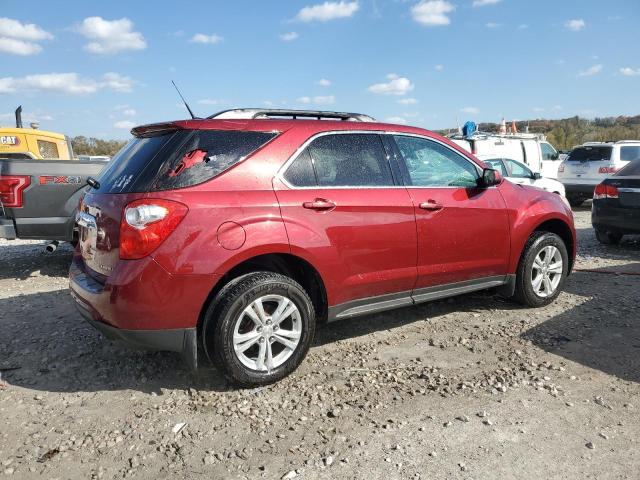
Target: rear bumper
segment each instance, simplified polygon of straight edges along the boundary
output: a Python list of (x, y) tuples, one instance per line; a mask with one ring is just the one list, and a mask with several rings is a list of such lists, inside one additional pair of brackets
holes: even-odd
[(591, 197), (593, 194), (596, 184), (579, 184), (563, 183), (565, 190), (567, 196), (574, 194), (579, 194), (584, 196)]
[(0, 238), (7, 239), (11, 240), (16, 239), (16, 231), (15, 226), (12, 220), (4, 218), (0, 218)]
[(600, 230), (617, 232), (623, 234), (640, 234), (640, 208), (629, 208), (621, 207), (609, 204), (609, 200), (604, 199), (594, 200), (592, 207), (592, 223), (595, 228)]
[(84, 304), (80, 298), (72, 292), (72, 297), (74, 298), (77, 309), (87, 322), (111, 341), (122, 343), (135, 349), (179, 352), (194, 371), (197, 367), (197, 333), (196, 328), (173, 329), (163, 330), (126, 330), (113, 327), (95, 319), (89, 306)]
[(219, 276), (209, 275), (182, 275), (170, 274), (149, 257), (141, 260), (127, 261), (117, 264), (104, 284), (97, 281), (86, 272), (81, 256), (77, 252), (72, 262), (69, 273), (71, 294), (79, 311), (88, 322), (111, 340), (118, 340), (137, 348), (180, 352), (192, 367), (197, 366), (197, 326), (200, 315), (207, 298)]

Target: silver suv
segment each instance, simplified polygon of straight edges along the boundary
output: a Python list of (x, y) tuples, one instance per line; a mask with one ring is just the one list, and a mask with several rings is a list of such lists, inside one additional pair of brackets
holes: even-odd
[(626, 140), (615, 142), (588, 142), (574, 148), (559, 166), (557, 179), (564, 184), (567, 198), (573, 207), (579, 206), (587, 199), (592, 197), (595, 186), (602, 182), (606, 178), (614, 174), (631, 161), (640, 159), (640, 140)]

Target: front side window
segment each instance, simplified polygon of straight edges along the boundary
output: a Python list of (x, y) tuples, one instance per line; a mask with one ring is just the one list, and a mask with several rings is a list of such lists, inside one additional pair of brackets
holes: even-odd
[(557, 151), (548, 143), (541, 142), (540, 144), (542, 156), (543, 161), (544, 160), (555, 160), (559, 159), (559, 156)]
[(477, 187), (478, 170), (471, 162), (455, 151), (437, 142), (418, 137), (395, 135), (394, 138), (403, 157), (409, 174), (408, 184), (415, 186), (442, 187)]
[(331, 134), (321, 136), (312, 141), (308, 148), (309, 153), (312, 158), (318, 185), (322, 187), (344, 187), (351, 186), (360, 187), (393, 186), (393, 180), (391, 172), (380, 137), (376, 134)]
[(504, 161), (507, 165), (507, 166), (510, 171), (510, 176), (516, 178), (532, 178), (533, 175), (531, 170), (519, 163), (508, 159)]
[(620, 160), (625, 161), (631, 161), (640, 160), (640, 146), (624, 146), (620, 148)]

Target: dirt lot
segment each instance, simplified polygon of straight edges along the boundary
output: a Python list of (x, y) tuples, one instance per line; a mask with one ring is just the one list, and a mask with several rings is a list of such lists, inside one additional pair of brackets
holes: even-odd
[(78, 316), (68, 295), (66, 273), (72, 250), (63, 246), (53, 255), (42, 254), (43, 243), (0, 241), (0, 458), (0, 475), (22, 478), (306, 478), (427, 479), (638, 478), (640, 460), (640, 239), (632, 238), (617, 247), (602, 247), (594, 240), (587, 207), (576, 212), (580, 246), (576, 270), (558, 300), (546, 309), (525, 309), (483, 293), (356, 319), (321, 328), (308, 358), (293, 376), (271, 387), (248, 390), (233, 389), (212, 369), (193, 377), (175, 354), (134, 352), (108, 343)]

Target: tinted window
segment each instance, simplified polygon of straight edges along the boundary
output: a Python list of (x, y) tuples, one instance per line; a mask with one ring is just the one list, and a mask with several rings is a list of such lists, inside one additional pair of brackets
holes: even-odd
[(624, 146), (620, 148), (620, 160), (625, 161), (631, 161), (640, 160), (640, 146)]
[(182, 188), (198, 184), (213, 178), (239, 162), (274, 137), (274, 133), (234, 131), (180, 130), (173, 133), (132, 140), (114, 157), (100, 177), (101, 192), (142, 192)]
[(288, 168), (284, 176), (285, 178), (291, 185), (299, 187), (314, 186), (317, 184), (311, 158), (308, 149), (305, 149), (293, 162)]
[(640, 176), (640, 159), (630, 163), (623, 168), (614, 175), (616, 176)]
[(405, 161), (409, 174), (409, 184), (416, 186), (448, 186), (475, 187), (478, 176), (478, 170), (470, 161), (451, 149), (434, 141), (416, 137), (402, 136), (394, 136), (396, 142)]
[(542, 156), (543, 161), (544, 160), (557, 160), (559, 157), (558, 153), (550, 144), (542, 142), (540, 144)]
[(308, 148), (313, 161), (319, 186), (387, 186), (394, 185), (389, 165), (379, 136), (372, 134), (335, 134), (318, 137), (310, 144)]
[(597, 161), (610, 160), (611, 156), (612, 148), (611, 146), (586, 146), (574, 148), (566, 159), (568, 161), (579, 161), (583, 162), (588, 161)]
[(519, 163), (509, 159), (506, 159), (505, 162), (507, 166), (510, 171), (510, 176), (516, 178), (531, 178), (532, 174), (531, 170)]
[(501, 159), (492, 159), (488, 160), (483, 160), (483, 161), (488, 167), (499, 171), (504, 177), (508, 177), (508, 172), (507, 172)]

